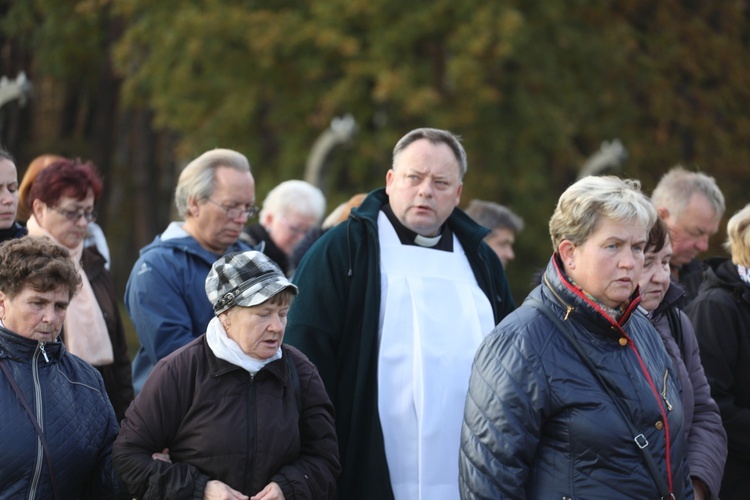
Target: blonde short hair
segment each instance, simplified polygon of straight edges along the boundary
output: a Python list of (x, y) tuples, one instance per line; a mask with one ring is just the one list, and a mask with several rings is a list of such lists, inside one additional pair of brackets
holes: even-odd
[(588, 176), (571, 185), (561, 196), (549, 223), (549, 229), (554, 252), (557, 252), (561, 242), (567, 240), (576, 245), (582, 244), (596, 231), (600, 218), (606, 217), (617, 222), (638, 221), (648, 233), (658, 216), (655, 207), (640, 189), (639, 180), (621, 179), (615, 176)]
[(725, 249), (730, 252), (734, 264), (746, 267), (750, 267), (750, 204), (748, 204), (729, 219), (727, 226), (727, 239), (724, 245)]

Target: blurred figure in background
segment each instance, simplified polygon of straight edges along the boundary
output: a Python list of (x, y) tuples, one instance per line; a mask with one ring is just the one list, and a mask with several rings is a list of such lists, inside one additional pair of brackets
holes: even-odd
[(728, 455), (719, 497), (723, 500), (746, 499), (750, 490), (750, 204), (746, 206), (729, 219), (725, 247), (730, 253), (732, 258), (713, 258), (706, 261), (705, 277), (697, 296), (686, 309), (695, 329), (699, 344), (702, 363), (711, 388), (711, 394), (718, 404), (728, 439)]
[(0, 497), (7, 499), (109, 499), (128, 498), (124, 487), (115, 474), (112, 459), (112, 446), (118, 431), (118, 423), (99, 373), (87, 363), (69, 353), (58, 337), (66, 319), (66, 310), (81, 284), (80, 274), (65, 247), (56, 244), (47, 238), (23, 237), (0, 244), (0, 416)]
[(667, 172), (661, 179), (652, 193), (652, 201), (656, 207), (660, 218), (665, 221), (669, 229), (673, 252), (671, 263), (672, 272), (686, 293), (685, 305), (696, 296), (703, 277), (702, 263), (696, 257), (709, 249), (709, 238), (716, 233), (725, 210), (725, 203), (723, 195), (713, 178), (701, 173), (688, 171), (679, 165)]
[(52, 163), (39, 172), (28, 194), (32, 214), (27, 223), (29, 234), (35, 236), (46, 236), (69, 251), (82, 281), (81, 292), (70, 301), (62, 334), (62, 338), (68, 350), (96, 367), (102, 375), (106, 389), (118, 419), (122, 418), (134, 396), (130, 360), (111, 273), (105, 267), (105, 261), (95, 247), (83, 247), (88, 224), (96, 219), (95, 206), (104, 188), (93, 164), (74, 160), (62, 159)]
[(7, 151), (0, 149), (0, 242), (20, 237), (26, 234), (26, 228), (17, 222), (17, 212), (19, 201), (18, 191), (19, 187), (17, 175), (17, 170), (12, 156)]
[(688, 459), (696, 500), (718, 499), (727, 451), (727, 439), (716, 402), (711, 398), (709, 385), (701, 363), (698, 345), (693, 328), (688, 317), (677, 307), (684, 293), (679, 285), (671, 281), (669, 264), (672, 253), (668, 228), (661, 219), (657, 219), (649, 234), (649, 238), (645, 248), (645, 260), (639, 283), (642, 298), (640, 306), (659, 333), (667, 351), (674, 364), (681, 385), (688, 449)]
[(264, 242), (263, 252), (279, 265), (285, 275), (290, 276), (294, 270), (291, 259), (294, 249), (310, 231), (317, 227), (324, 215), (326, 204), (324, 195), (318, 188), (304, 181), (298, 180), (290, 180), (281, 183), (270, 191), (263, 202), (258, 223), (246, 228), (242, 238), (250, 244), (257, 246)]
[(354, 195), (348, 200), (337, 207), (329, 214), (320, 226), (312, 229), (295, 248), (291, 257), (292, 269), (296, 269), (302, 258), (309, 249), (327, 230), (344, 221), (348, 218), (351, 210), (359, 206), (366, 197), (366, 193), (359, 193)]
[(504, 268), (508, 266), (509, 262), (515, 258), (513, 245), (518, 234), (522, 231), (524, 226), (523, 219), (508, 208), (497, 203), (475, 199), (469, 203), (465, 212), (476, 222), (492, 231), (484, 240), (500, 258)]
[(182, 171), (175, 192), (175, 203), (183, 222), (172, 222), (162, 234), (141, 250), (140, 257), (134, 265), (126, 288), (125, 303), (141, 344), (133, 363), (133, 380), (137, 394), (156, 363), (162, 358), (193, 340), (202, 334), (213, 317), (213, 310), (203, 290), (204, 281), (214, 262), (226, 253), (249, 250), (248, 245), (238, 239), (247, 221), (259, 213), (255, 203), (255, 184), (247, 158), (239, 152), (227, 149), (214, 149), (204, 153), (189, 163)]
[[(22, 179), (19, 189), (18, 219), (25, 222), (31, 216), (31, 207), (29, 198), (29, 194), (31, 187), (39, 172), (54, 162), (67, 159), (65, 157), (52, 154), (46, 154), (37, 157), (30, 163)], [(87, 233), (84, 242), (84, 247), (96, 246), (97, 250), (105, 260), (105, 266), (109, 271), (111, 262), (109, 246), (103, 231), (96, 221), (89, 221), (87, 228)]]

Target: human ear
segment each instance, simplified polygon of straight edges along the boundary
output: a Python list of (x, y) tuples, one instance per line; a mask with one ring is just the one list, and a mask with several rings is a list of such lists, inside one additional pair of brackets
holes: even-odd
[(558, 247), (558, 253), (566, 269), (575, 269), (575, 251), (576, 247), (571, 241), (567, 240), (563, 240)]

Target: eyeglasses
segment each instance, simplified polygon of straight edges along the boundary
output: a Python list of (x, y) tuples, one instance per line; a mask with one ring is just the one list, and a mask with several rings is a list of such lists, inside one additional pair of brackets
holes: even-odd
[(79, 210), (74, 211), (68, 210), (53, 206), (49, 207), (64, 216), (68, 220), (73, 222), (77, 222), (83, 216), (88, 222), (92, 222), (96, 220), (97, 216), (96, 212), (93, 210), (89, 211)]
[(248, 219), (255, 217), (259, 213), (260, 209), (256, 206), (252, 204), (249, 208), (245, 208), (235, 207), (229, 208), (212, 200), (207, 197), (207, 201), (220, 208), (224, 210), (226, 214), (229, 219), (236, 219), (242, 215), (246, 215)]
[(293, 235), (298, 236), (305, 236), (312, 228), (306, 228), (298, 226), (293, 226), (283, 215), (280, 219), (284, 225)]

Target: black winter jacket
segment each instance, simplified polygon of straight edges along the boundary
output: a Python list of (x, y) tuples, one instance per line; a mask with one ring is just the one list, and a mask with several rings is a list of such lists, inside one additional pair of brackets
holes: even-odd
[(750, 490), (750, 286), (741, 281), (736, 267), (729, 259), (709, 259), (699, 294), (686, 310), (692, 322), (699, 342), (701, 358), (713, 397), (718, 404), (728, 439), (728, 454), (720, 495), (722, 499), (746, 499)]
[[(474, 362), (466, 404), (459, 463), (461, 498), (466, 499), (568, 499), (660, 498), (659, 492), (629, 429), (611, 399), (575, 351), (571, 343), (543, 313), (531, 305), (528, 299), (495, 328), (479, 348)], [(657, 333), (642, 314), (632, 314), (640, 301), (636, 290), (628, 309), (618, 323), (613, 321), (561, 275), (555, 256), (548, 266), (541, 284), (529, 296), (540, 300), (569, 325), (575, 337), (615, 394), (625, 402), (631, 420), (649, 443), (647, 447), (666, 483), (671, 473), (674, 494), (678, 499), (692, 498), (692, 488), (687, 466), (682, 407), (677, 379), (671, 362)]]
[[(201, 499), (208, 480), (216, 479), (249, 496), (257, 494), (271, 481), (278, 483), (287, 500), (322, 500), (331, 498), (335, 491), (335, 480), (340, 470), (332, 406), (315, 366), (295, 348), (285, 346), (283, 357), (268, 364), (253, 377), (245, 370), (215, 356), (202, 336), (158, 362), (143, 389), (127, 412), (114, 447), (114, 460), (118, 473), (134, 495), (149, 499)], [(151, 460), (152, 451), (168, 448), (172, 463)], [(296, 363), (300, 393), (298, 401), (292, 374), (287, 367), (287, 362)]]
[[(61, 342), (40, 343), (0, 327), (0, 356), (21, 390), (31, 410), (35, 415), (49, 445), (57, 492), (60, 499), (94, 499), (127, 498), (126, 491), (115, 475), (111, 457), (112, 445), (118, 431), (118, 425), (99, 373), (84, 361), (68, 353)], [(4, 374), (0, 370), (0, 499), (53, 499), (49, 470), (35, 428)]]

